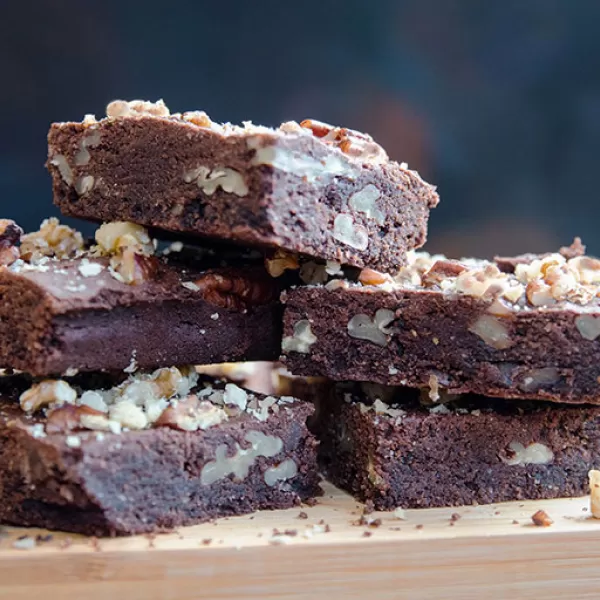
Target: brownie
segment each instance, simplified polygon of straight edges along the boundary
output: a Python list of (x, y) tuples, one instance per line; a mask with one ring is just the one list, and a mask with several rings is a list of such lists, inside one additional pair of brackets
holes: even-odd
[(429, 210), (439, 203), (435, 189), (403, 164), (390, 161), (383, 149), (366, 134), (313, 121), (283, 123), (278, 130), (246, 123), (243, 127), (214, 123), (202, 112), (171, 114), (163, 103), (114, 101), (107, 108), (107, 117), (98, 121), (90, 114), (81, 122), (54, 123), (50, 129), (48, 166), (53, 180), (54, 201), (64, 214), (99, 221), (125, 220), (172, 232), (228, 240), (239, 244), (275, 248), (352, 265), (392, 272), (404, 263), (406, 251), (420, 246), (425, 242)]
[[(136, 375), (112, 390), (84, 391), (72, 387), (65, 381), (43, 381), (20, 397), (21, 408), (12, 395), (0, 398), (0, 488), (2, 492), (0, 523), (40, 527), (100, 536), (154, 532), (222, 517), (243, 514), (262, 509), (290, 508), (320, 493), (316, 462), (317, 443), (306, 427), (306, 420), (313, 410), (310, 404), (288, 397), (267, 397), (246, 392), (232, 383), (226, 386), (200, 381), (175, 369), (162, 369), (152, 374)], [(169, 400), (158, 397), (177, 391)]]
[(340, 381), (349, 380), (415, 387), (430, 386), (432, 397), (444, 393), (468, 393), (507, 398), (538, 399), (569, 403), (600, 404), (600, 261), (587, 256), (566, 257), (557, 253), (516, 265), (512, 273), (501, 272), (496, 263), (473, 260), (456, 261), (415, 252), (408, 265), (394, 278), (363, 269), (356, 283), (335, 279), (325, 284), (297, 288), (284, 293), (284, 364), (295, 375), (323, 376)]
[(371, 384), (361, 386), (356, 383), (350, 386), (338, 384), (337, 392), (322, 404), (319, 417), (320, 457), (326, 477), (364, 502), (372, 502), (376, 509), (412, 508), (468, 505), (528, 499), (532, 500), (586, 495), (588, 491), (588, 471), (598, 465), (600, 458), (600, 408), (590, 406), (576, 407), (543, 402), (518, 403), (497, 399), (463, 397), (448, 405), (423, 406), (413, 397), (413, 391), (400, 388), (377, 389)]
[[(272, 360), (278, 357), (281, 337), (281, 307), (278, 300), (279, 290), (262, 266), (249, 265), (236, 267), (204, 268), (203, 259), (181, 263), (172, 251), (168, 256), (129, 254), (98, 255), (84, 248), (72, 230), (54, 222), (53, 228), (63, 228), (63, 244), (75, 244), (78, 249), (49, 250), (42, 245), (48, 237), (38, 236), (39, 232), (24, 236), (20, 248), (21, 258), (0, 269), (0, 365), (37, 375), (58, 374), (71, 370), (121, 370), (134, 366), (148, 368), (170, 364), (208, 363), (241, 360)], [(47, 250), (50, 255), (39, 255), (39, 248)], [(46, 222), (40, 232), (50, 227)]]

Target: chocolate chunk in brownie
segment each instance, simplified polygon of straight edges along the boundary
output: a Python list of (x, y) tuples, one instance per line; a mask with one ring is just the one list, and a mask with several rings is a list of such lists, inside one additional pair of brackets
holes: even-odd
[(242, 127), (213, 123), (203, 112), (173, 114), (161, 103), (115, 101), (107, 107), (107, 118), (53, 124), (50, 130), (48, 167), (53, 179), (54, 201), (64, 214), (99, 221), (125, 220), (164, 230), (226, 240), (246, 245), (275, 248), (347, 264), (391, 272), (404, 263), (406, 251), (421, 246), (425, 241), (429, 211), (439, 200), (434, 188), (405, 166), (389, 160), (383, 149), (364, 133), (311, 121), (285, 123), (276, 129), (246, 124)]
[(581, 496), (588, 493), (588, 473), (600, 460), (600, 407), (575, 407), (542, 402), (517, 403), (479, 397), (463, 398), (451, 403), (427, 407), (420, 405), (412, 390), (397, 388), (377, 389), (369, 384), (338, 385), (336, 394), (323, 402), (319, 412), (319, 429), (321, 461), (326, 477), (364, 502), (371, 502), (378, 509), (454, 506), (519, 500)]
[(187, 263), (179, 261), (174, 251), (167, 257), (154, 254), (153, 245), (142, 228), (121, 223), (104, 225), (97, 234), (99, 244), (87, 250), (79, 233), (59, 224), (55, 219), (44, 223), (40, 231), (23, 237), (17, 259), (0, 271), (0, 364), (36, 375), (59, 374), (69, 370), (120, 370), (138, 367), (148, 368), (170, 364), (208, 363), (241, 360), (272, 360), (278, 356), (281, 336), (281, 311), (278, 286), (261, 265), (203, 269), (203, 258)]
[(21, 394), (19, 404), (14, 396), (0, 398), (0, 488), (2, 492), (0, 523), (41, 527), (101, 536), (152, 532), (261, 509), (289, 508), (319, 494), (316, 454), (317, 443), (306, 427), (306, 420), (313, 410), (310, 404), (288, 397), (267, 397), (246, 391), (233, 384), (224, 385), (198, 379), (192, 370), (161, 369), (153, 373), (137, 374), (111, 389), (85, 389), (63, 380), (42, 380)]
[(414, 387), (429, 387), (453, 393), (470, 393), (509, 398), (532, 398), (571, 403), (600, 403), (600, 261), (584, 255), (568, 259), (557, 253), (516, 266), (515, 274), (502, 273), (495, 264), (485, 261), (466, 260), (461, 262), (417, 253), (395, 279), (364, 270), (359, 277), (363, 284), (334, 280), (325, 285), (297, 288), (284, 293), (285, 304), (283, 349), (286, 368), (296, 375), (323, 376), (339, 381), (350, 380)]

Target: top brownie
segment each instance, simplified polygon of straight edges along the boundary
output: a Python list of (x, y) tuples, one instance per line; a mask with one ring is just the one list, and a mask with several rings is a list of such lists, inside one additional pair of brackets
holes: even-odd
[(405, 263), (406, 252), (425, 243), (429, 211), (439, 200), (434, 188), (405, 166), (390, 160), (384, 150), (366, 134), (309, 120), (285, 123), (275, 129), (245, 123), (243, 127), (213, 123), (203, 111), (171, 114), (163, 103), (115, 101), (107, 106), (107, 117), (98, 121), (90, 114), (81, 122), (54, 123), (50, 130), (48, 167), (53, 179), (54, 201), (64, 214), (99, 221), (124, 220), (167, 231), (226, 240), (241, 244), (274, 248), (359, 267), (366, 267), (392, 273)]
[(395, 279), (367, 270), (362, 271), (357, 282), (335, 279), (326, 284), (300, 287), (285, 292), (284, 334), (283, 345), (286, 367), (296, 375), (325, 376), (335, 380), (369, 381), (382, 384), (429, 388), (432, 400), (444, 400), (448, 394), (469, 393), (498, 397), (547, 400), (570, 403), (600, 403), (600, 260), (582, 255), (582, 247), (575, 245), (555, 254), (498, 259), (494, 262), (475, 260), (454, 261), (417, 252)]

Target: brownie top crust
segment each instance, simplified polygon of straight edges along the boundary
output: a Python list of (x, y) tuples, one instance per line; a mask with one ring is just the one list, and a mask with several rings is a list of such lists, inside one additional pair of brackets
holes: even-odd
[(283, 123), (278, 129), (245, 123), (241, 126), (215, 123), (202, 111), (171, 114), (164, 103), (114, 101), (107, 108), (107, 116), (99, 120), (89, 114), (82, 122), (53, 123), (48, 136), (48, 167), (53, 178), (54, 200), (63, 213), (96, 221), (126, 220), (170, 232), (231, 241), (239, 244), (280, 249), (361, 267), (368, 266), (386, 271), (403, 264), (405, 253), (425, 243), (429, 211), (440, 201), (436, 191), (405, 164), (391, 161), (383, 149), (367, 134), (310, 120)]

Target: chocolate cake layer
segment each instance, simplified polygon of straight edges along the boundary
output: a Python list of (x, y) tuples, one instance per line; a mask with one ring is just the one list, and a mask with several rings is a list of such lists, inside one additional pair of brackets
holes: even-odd
[(347, 264), (392, 272), (405, 262), (405, 252), (425, 243), (429, 210), (438, 204), (437, 192), (411, 169), (389, 160), (385, 152), (368, 135), (312, 121), (286, 123), (276, 130), (247, 123), (242, 127), (215, 124), (202, 112), (171, 114), (163, 103), (115, 101), (107, 107), (107, 118), (53, 124), (50, 130), (48, 167), (52, 176), (55, 203), (64, 214), (99, 221), (125, 220), (168, 231), (228, 240), (241, 244), (275, 248)]
[(70, 370), (122, 370), (130, 365), (148, 368), (171, 364), (203, 364), (242, 360), (272, 360), (278, 356), (281, 336), (281, 311), (274, 282), (261, 267), (202, 269), (199, 264), (193, 267), (182, 266), (171, 259), (152, 257), (152, 272), (146, 280), (135, 285), (126, 284), (112, 268), (108, 258), (81, 257), (72, 259), (46, 259), (33, 265), (19, 261), (0, 271), (0, 365), (37, 375), (58, 374)]
[(575, 407), (542, 402), (518, 403), (497, 399), (465, 398), (450, 404), (426, 408), (413, 398), (411, 389), (379, 390), (367, 384), (366, 393), (357, 385), (338, 387), (337, 396), (331, 397), (320, 406), (318, 430), (321, 441), (321, 462), (326, 477), (364, 502), (371, 501), (376, 509), (410, 508), (466, 505), (520, 500), (581, 496), (588, 493), (588, 472), (600, 463), (600, 407)]
[(283, 352), (286, 367), (295, 375), (324, 376), (336, 380), (369, 381), (387, 385), (430, 387), (432, 396), (444, 393), (471, 393), (508, 398), (541, 399), (569, 403), (600, 403), (600, 261), (586, 256), (566, 257), (560, 254), (552, 254), (516, 266), (514, 273), (502, 273), (495, 264), (484, 261), (456, 261), (417, 253), (395, 279), (364, 270), (359, 277), (361, 284), (336, 279), (324, 285), (297, 288), (284, 293), (285, 302)]
[(26, 415), (12, 397), (0, 399), (0, 488), (2, 492), (0, 523), (56, 529), (100, 536), (153, 532), (262, 509), (289, 508), (319, 493), (315, 441), (304, 422), (312, 412), (312, 405), (290, 398), (274, 398), (247, 393), (231, 383), (225, 388), (204, 383), (187, 395), (159, 398), (164, 391), (152, 392), (152, 387), (165, 384), (165, 370), (121, 385), (116, 394), (88, 390), (76, 398), (67, 391), (73, 389), (65, 382), (43, 382), (47, 387), (20, 397), (22, 407), (35, 408), (51, 396), (54, 402), (45, 415), (39, 410), (32, 416)]

